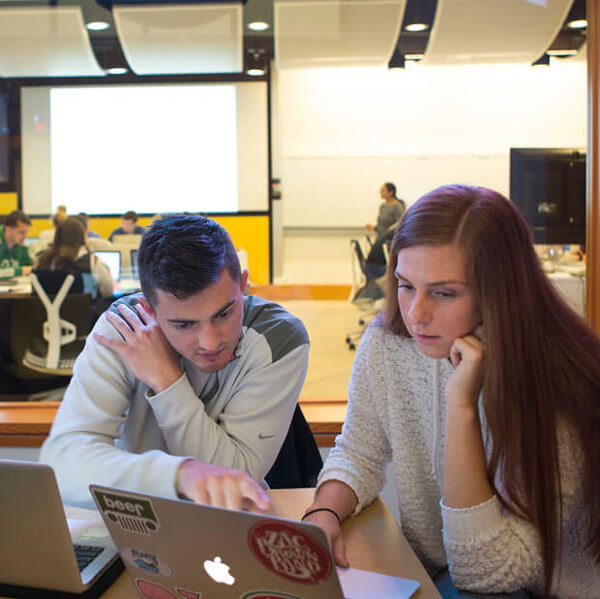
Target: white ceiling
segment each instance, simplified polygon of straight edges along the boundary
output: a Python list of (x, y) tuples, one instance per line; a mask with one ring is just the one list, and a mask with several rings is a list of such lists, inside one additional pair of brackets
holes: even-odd
[[(243, 9), (239, 1), (223, 4), (178, 5), (114, 6), (113, 17), (123, 51), (136, 74), (230, 73), (243, 71)], [(280, 68), (294, 67), (387, 65), (396, 44), (407, 0), (274, 0), (274, 34), (276, 65)], [(539, 58), (552, 42), (565, 18), (573, 0), (438, 0), (438, 10), (423, 64), (454, 64), (504, 62), (530, 63)], [(105, 73), (96, 62), (79, 6), (39, 7), (25, 5), (19, 8), (0, 6), (0, 77), (36, 77), (101, 76)], [(248, 0), (249, 7), (272, 0)]]
[(84, 24), (81, 8), (76, 5), (66, 7), (39, 7), (13, 8), (5, 7), (0, 9), (0, 75), (4, 77), (31, 77), (38, 76), (61, 77), (75, 75), (104, 75), (104, 71), (99, 67), (92, 51)]
[(516, 62), (531, 63), (538, 59), (551, 44), (568, 14), (572, 0), (439, 0), (434, 26), (431, 32), (424, 64), (456, 64)]
[(406, 0), (274, 0), (274, 26), (276, 63), (278, 67), (345, 66), (386, 66), (395, 48), (402, 21)]
[(118, 34), (125, 55), (134, 72), (139, 75), (158, 74), (223, 73), (239, 72), (243, 70), (242, 9), (241, 4), (220, 4), (216, 5), (128, 6), (114, 6), (113, 12)]

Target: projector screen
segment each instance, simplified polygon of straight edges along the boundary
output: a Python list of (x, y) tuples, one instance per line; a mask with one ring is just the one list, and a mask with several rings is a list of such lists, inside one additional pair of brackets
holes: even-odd
[(69, 87), (23, 87), (21, 93), (22, 170), (23, 209), (30, 215), (54, 213), (59, 204), (65, 205), (69, 213), (120, 214), (128, 210), (149, 214), (186, 211), (211, 213), (222, 212), (266, 211), (268, 207), (267, 91), (265, 82), (241, 82), (221, 84), (110, 85)]

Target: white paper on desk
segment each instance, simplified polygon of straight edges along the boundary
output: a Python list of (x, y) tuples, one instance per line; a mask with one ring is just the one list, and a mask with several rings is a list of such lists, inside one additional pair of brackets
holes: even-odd
[(88, 541), (93, 542), (93, 539), (107, 541), (110, 537), (109, 533), (98, 511), (80, 508), (76, 508), (69, 506), (64, 507), (68, 526), (72, 539), (79, 541)]
[(417, 581), (351, 568), (343, 568), (337, 567), (337, 572), (345, 599), (408, 599), (415, 593), (419, 586)]

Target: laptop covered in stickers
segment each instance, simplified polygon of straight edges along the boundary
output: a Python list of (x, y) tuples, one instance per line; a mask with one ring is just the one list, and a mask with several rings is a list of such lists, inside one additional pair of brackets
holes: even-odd
[(28, 461), (0, 460), (0, 596), (19, 597), (31, 599), (43, 599), (94, 598), (102, 594), (122, 571), (123, 566), (115, 546), (104, 526), (98, 527), (101, 522), (96, 521), (94, 529), (84, 521), (67, 520), (53, 471), (50, 466)]
[(140, 596), (147, 599), (409, 599), (420, 585), (416, 581), (352, 569), (337, 569), (324, 532), (314, 524), (272, 516), (201, 505), (185, 501), (91, 485), (90, 490), (115, 544)]

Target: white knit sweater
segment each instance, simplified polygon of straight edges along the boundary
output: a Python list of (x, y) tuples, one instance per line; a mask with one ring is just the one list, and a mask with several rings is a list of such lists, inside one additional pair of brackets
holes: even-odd
[[(387, 462), (392, 461), (398, 500), (401, 529), (430, 574), (448, 566), (456, 586), (481, 593), (511, 592), (523, 588), (540, 593), (543, 581), (539, 536), (530, 524), (504, 511), (496, 496), (479, 505), (463, 509), (453, 509), (442, 505), (444, 452), (446, 421), (444, 390), (452, 368), (447, 360), (433, 360), (423, 355), (413, 340), (394, 335), (372, 324), (364, 334), (356, 355), (349, 387), (349, 406), (343, 430), (327, 459), (318, 483), (331, 479), (343, 481), (353, 489), (359, 501), (356, 513), (375, 499), (384, 485), (384, 469)], [(564, 434), (560, 446), (561, 480), (564, 506), (563, 539), (559, 567), (556, 571), (552, 593), (561, 599), (600, 599), (600, 567), (583, 548), (587, 529), (577, 495), (579, 480), (576, 453)]]

